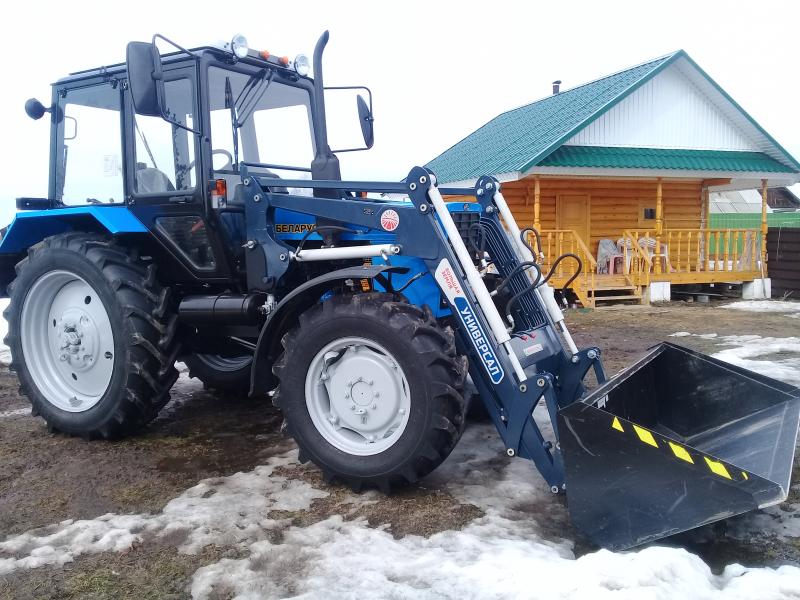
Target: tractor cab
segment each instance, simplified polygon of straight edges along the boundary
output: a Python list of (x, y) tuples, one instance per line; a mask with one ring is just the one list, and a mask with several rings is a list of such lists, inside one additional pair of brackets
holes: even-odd
[[(21, 209), (61, 209), (73, 207), (126, 206), (156, 238), (150, 250), (167, 264), (173, 278), (190, 283), (226, 281), (244, 272), (241, 248), (245, 233), (243, 208), (235, 201), (243, 167), (258, 177), (305, 179), (339, 179), (338, 161), (328, 144), (320, 60), (316, 60), (316, 79), (310, 79), (310, 60), (302, 54), (292, 59), (248, 48), (246, 39), (238, 34), (229, 43), (185, 49), (158, 35), (150, 42), (130, 42), (126, 63), (71, 74), (55, 83), (50, 108), (33, 99), (25, 105), (30, 117), (37, 119), (49, 112), (52, 118), (50, 188), (47, 199), (19, 199)], [(363, 147), (342, 149), (366, 149), (372, 145), (371, 93), (366, 87), (329, 88), (339, 103), (346, 93), (358, 100), (350, 104), (350, 125), (360, 119), (365, 140)], [(176, 51), (161, 56), (156, 41), (173, 45)]]

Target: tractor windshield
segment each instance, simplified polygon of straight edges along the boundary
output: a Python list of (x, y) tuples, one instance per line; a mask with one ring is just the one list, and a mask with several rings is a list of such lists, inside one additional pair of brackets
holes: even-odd
[(270, 165), (269, 170), (282, 176), (298, 177), (297, 169), (308, 170), (315, 153), (310, 97), (307, 90), (281, 82), (272, 70), (265, 69), (255, 73), (246, 73), (211, 66), (208, 72), (211, 131), (214, 170), (219, 173), (238, 171), (238, 165), (244, 162)]

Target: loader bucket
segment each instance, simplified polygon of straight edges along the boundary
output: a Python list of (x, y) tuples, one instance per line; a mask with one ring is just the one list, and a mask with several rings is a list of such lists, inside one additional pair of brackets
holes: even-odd
[(567, 499), (574, 526), (596, 544), (611, 549), (624, 549), (785, 500), (788, 494), (800, 414), (800, 389), (679, 346), (664, 343), (652, 349), (648, 355), (580, 400), (560, 410), (558, 420), (561, 449), (564, 458)]

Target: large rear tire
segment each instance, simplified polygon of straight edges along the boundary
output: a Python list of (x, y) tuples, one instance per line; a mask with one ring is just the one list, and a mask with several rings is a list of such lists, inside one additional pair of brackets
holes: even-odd
[(178, 376), (174, 366), (178, 350), (175, 334), (177, 320), (169, 301), (169, 289), (160, 286), (155, 277), (155, 266), (138, 260), (135, 252), (104, 236), (91, 233), (75, 232), (49, 237), (29, 249), (27, 257), (16, 265), (17, 277), (9, 287), (10, 304), (4, 314), (9, 326), (5, 342), (10, 348), (12, 356), (11, 368), (17, 373), (21, 392), (31, 401), (33, 414), (40, 415), (52, 430), (81, 436), (110, 438), (128, 434), (152, 420), (169, 399), (169, 390)]
[(184, 361), (189, 369), (189, 375), (199, 379), (208, 387), (232, 394), (247, 395), (250, 387), (252, 355), (245, 355), (232, 357), (210, 354), (198, 354), (186, 355)]
[(457, 355), (452, 330), (439, 326), (429, 311), (398, 301), (386, 293), (335, 297), (302, 313), (298, 326), (283, 338), (284, 353), (272, 370), (280, 381), (273, 401), (283, 412), (288, 432), (299, 446), (301, 461), (310, 460), (321, 468), (327, 480), (340, 480), (358, 491), (365, 487), (376, 487), (385, 491), (415, 482), (435, 469), (453, 450), (464, 429), (466, 405), (462, 394), (467, 360)]

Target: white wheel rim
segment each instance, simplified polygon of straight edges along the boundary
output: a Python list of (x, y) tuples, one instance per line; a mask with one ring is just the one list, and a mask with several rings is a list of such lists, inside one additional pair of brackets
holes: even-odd
[(40, 276), (30, 288), (24, 300), (21, 315), (20, 331), (25, 364), (36, 386), (49, 403), (61, 410), (76, 413), (87, 411), (96, 405), (104, 395), (110, 383), (114, 365), (114, 335), (106, 309), (96, 291), (83, 278), (64, 270), (55, 270)]
[(313, 423), (324, 439), (337, 448), (350, 454), (364, 456), (379, 454), (394, 445), (401, 437), (407, 425), (411, 406), (410, 389), (402, 368), (384, 347), (370, 340), (359, 337), (347, 337), (329, 343), (316, 354), (310, 364), (305, 383), (306, 405)]

